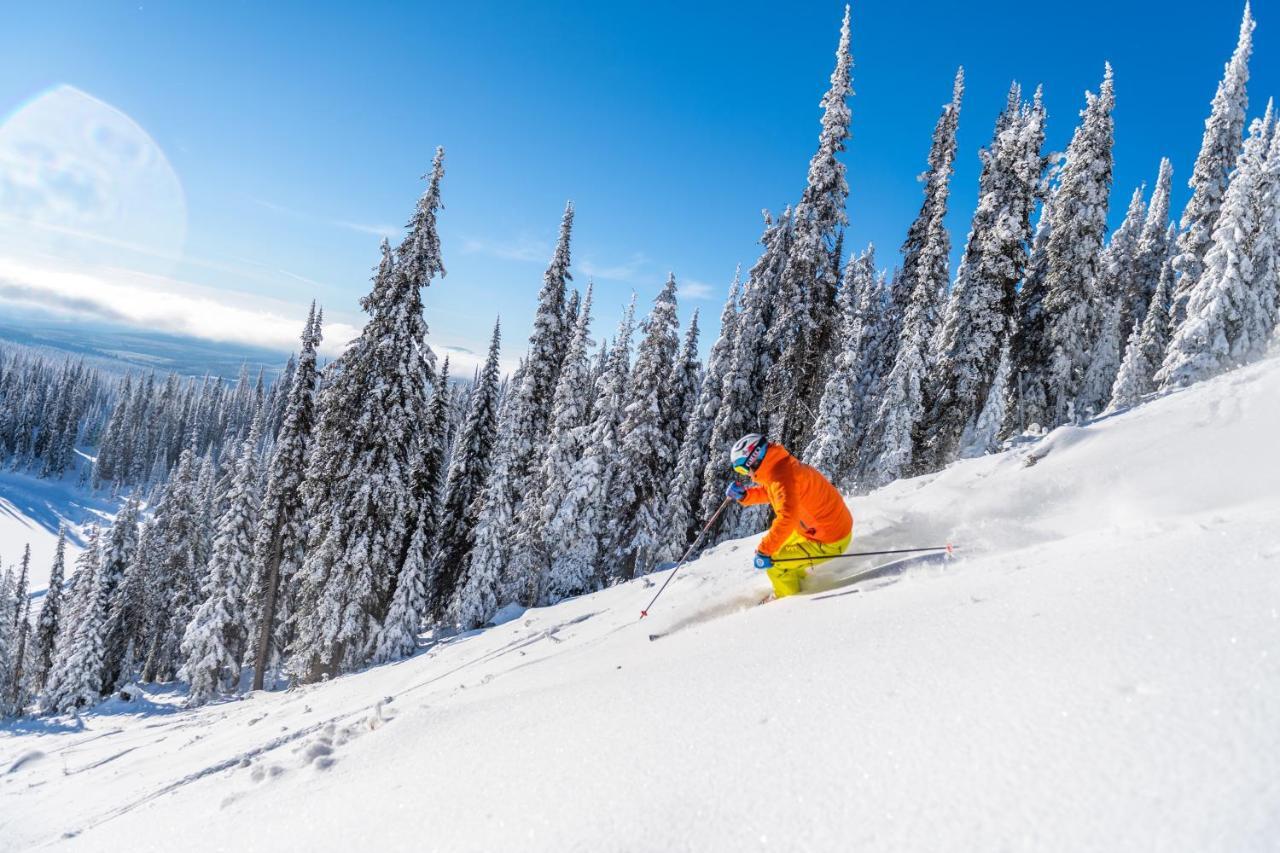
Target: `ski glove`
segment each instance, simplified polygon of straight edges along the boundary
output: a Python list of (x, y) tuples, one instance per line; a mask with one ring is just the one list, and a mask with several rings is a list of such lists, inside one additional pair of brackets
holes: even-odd
[(745, 498), (747, 492), (745, 487), (737, 481), (731, 481), (727, 487), (725, 493), (726, 496), (740, 502)]
[(754, 557), (754, 568), (761, 570), (766, 570), (772, 568), (773, 562), (770, 556), (761, 553), (757, 551)]

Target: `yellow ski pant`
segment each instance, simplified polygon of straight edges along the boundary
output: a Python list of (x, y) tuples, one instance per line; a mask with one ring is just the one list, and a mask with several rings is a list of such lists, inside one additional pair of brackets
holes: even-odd
[(810, 568), (843, 553), (850, 543), (853, 533), (834, 543), (818, 543), (807, 539), (797, 532), (793, 532), (783, 545), (772, 557), (775, 561), (807, 557), (811, 559), (776, 564), (766, 572), (772, 584), (775, 596), (779, 598), (800, 593), (801, 582)]

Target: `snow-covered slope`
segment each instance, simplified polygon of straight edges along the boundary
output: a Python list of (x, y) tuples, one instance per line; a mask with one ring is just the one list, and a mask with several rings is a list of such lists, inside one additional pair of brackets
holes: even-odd
[(852, 561), (816, 577), (811, 594), (755, 608), (768, 583), (749, 567), (751, 540), (727, 543), (681, 571), (647, 621), (636, 620), (661, 575), (523, 615), (498, 627), (442, 642), (409, 661), (312, 687), (184, 712), (171, 694), (156, 694), (143, 706), (109, 703), (81, 720), (41, 720), (0, 731), (0, 849), (50, 845), (72, 849), (695, 850), (790, 849), (1275, 850), (1280, 823), (1280, 365), (1271, 360), (1084, 428), (1059, 429), (1044, 440), (853, 500), (857, 548), (956, 542), (963, 556), (953, 563), (858, 576), (870, 562)]
[(19, 562), (25, 545), (30, 545), (32, 552), (30, 591), (35, 594), (46, 587), (55, 550), (60, 524), (68, 527), (67, 574), (71, 574), (75, 558), (82, 550), (85, 528), (96, 520), (108, 525), (118, 503), (105, 496), (94, 494), (80, 484), (87, 475), (91, 463), (79, 457), (77, 468), (64, 478), (53, 480), (39, 478), (30, 473), (7, 470), (0, 472), (0, 558), (5, 566)]

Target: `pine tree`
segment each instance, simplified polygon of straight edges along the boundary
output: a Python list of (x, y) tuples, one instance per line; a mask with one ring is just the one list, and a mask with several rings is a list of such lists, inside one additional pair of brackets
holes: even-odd
[(294, 580), (302, 565), (305, 545), (305, 511), (302, 488), (315, 418), (316, 395), (318, 383), (317, 348), (322, 338), (323, 317), (313, 303), (301, 338), (301, 349), (292, 379), (277, 438), (267, 466), (267, 477), (254, 544), (253, 564), (257, 567), (251, 598), (253, 626), (256, 631), (253, 690), (262, 690), (266, 671), (286, 646), (294, 596)]
[(201, 508), (213, 504), (212, 496), (199, 488), (201, 469), (212, 471), (212, 460), (207, 457), (204, 464), (198, 462), (192, 449), (188, 447), (180, 455), (178, 465), (166, 483), (153, 515), (152, 526), (155, 537), (155, 556), (147, 580), (150, 600), (146, 609), (151, 621), (145, 629), (148, 642), (142, 674), (143, 681), (153, 682), (171, 679), (180, 662), (180, 646), (183, 632), (198, 602), (203, 580), (204, 554)]
[[(1268, 154), (1275, 125), (1272, 114), (1253, 123), (1229, 185), (1213, 235), (1213, 245), (1205, 256), (1202, 275), (1186, 295), (1184, 322), (1177, 326), (1156, 379), (1162, 390), (1201, 381), (1261, 355), (1266, 349), (1271, 330), (1258, 320), (1264, 309), (1257, 298), (1262, 289), (1255, 280), (1254, 253), (1259, 235), (1265, 224), (1258, 221), (1258, 203), (1267, 169)], [(1174, 311), (1176, 318), (1178, 294), (1175, 288)]]
[(683, 443), (686, 430), (692, 414), (692, 410), (699, 396), (703, 374), (701, 360), (698, 352), (699, 338), (699, 311), (695, 308), (680, 349), (672, 364), (664, 398), (667, 422), (678, 449)]
[(618, 520), (617, 507), (610, 502), (617, 477), (625, 475), (618, 462), (619, 442), (618, 433), (629, 397), (630, 342), (634, 332), (635, 301), (633, 297), (621, 320), (605, 369), (596, 382), (597, 390), (591, 421), (587, 427), (581, 456), (571, 468), (564, 490), (564, 497), (545, 524), (549, 566), (545, 586), (545, 599), (552, 601), (589, 591), (601, 584), (607, 572), (604, 564), (605, 544), (612, 540), (612, 531)]
[(540, 470), (544, 440), (565, 347), (564, 315), (566, 282), (570, 280), (570, 242), (574, 211), (570, 202), (564, 211), (555, 252), (544, 275), (527, 356), (519, 385), (513, 387), (501, 424), (499, 450), (486, 487), (469, 563), (467, 584), (477, 601), (464, 604), (468, 619), (482, 625), (493, 614), (498, 597), (523, 595), (524, 572), (517, 572), (514, 579), (508, 571), (513, 557), (510, 525), (518, 521), (523, 500), (530, 495), (536, 472)]
[(856, 456), (859, 436), (857, 426), (866, 397), (859, 393), (859, 383), (865, 379), (866, 360), (875, 325), (883, 318), (883, 296), (877, 283), (873, 246), (869, 246), (860, 257), (849, 259), (839, 297), (839, 304), (842, 318), (841, 349), (829, 374), (819, 408), (812, 441), (804, 451), (804, 459), (843, 491), (855, 488)]
[(253, 572), (253, 544), (254, 522), (258, 515), (259, 498), (257, 491), (259, 477), (257, 451), (262, 419), (258, 419), (242, 446), (234, 471), (231, 487), (226, 498), (227, 508), (219, 520), (207, 579), (202, 591), (203, 599), (185, 630), (181, 647), (184, 662), (178, 677), (190, 683), (188, 702), (193, 705), (202, 704), (222, 693), (235, 691), (248, 638), (248, 594)]
[(916, 453), (918, 470), (938, 469), (955, 457), (963, 436), (983, 410), (999, 364), (999, 356), (1013, 325), (1017, 285), (1025, 275), (1032, 236), (1031, 219), (1045, 163), (1041, 153), (1044, 135), (1044, 111), (1038, 90), (1032, 104), (1021, 103), (1021, 90), (1015, 82), (1009, 93), (1008, 103), (997, 122), (992, 142), (980, 155), (979, 201), (938, 340), (938, 362), (925, 381), (925, 421), (919, 426)]
[(1121, 340), (1128, 340), (1132, 333), (1139, 331), (1148, 306), (1157, 287), (1171, 247), (1169, 235), (1169, 200), (1173, 168), (1168, 158), (1162, 158), (1156, 184), (1143, 227), (1133, 254), (1132, 271), (1122, 293), (1120, 331)]
[(627, 461), (626, 475), (615, 481), (615, 498), (610, 501), (617, 512), (618, 525), (609, 543), (609, 570), (613, 578), (625, 579), (649, 572), (664, 538), (666, 485), (678, 450), (665, 402), (667, 378), (679, 346), (679, 326), (677, 314), (675, 277), (671, 275), (656, 299), (652, 310), (642, 327), (644, 335), (638, 347), (627, 404), (619, 430), (620, 456)]
[(563, 590), (551, 590), (548, 585), (552, 556), (557, 546), (558, 531), (547, 528), (565, 500), (573, 466), (583, 453), (591, 367), (587, 351), (590, 340), (590, 315), (593, 289), (589, 286), (568, 345), (556, 389), (542, 466), (535, 483), (535, 495), (526, 497), (516, 533), (512, 569), (515, 587), (522, 590), (521, 604), (533, 604), (563, 596)]
[(1174, 278), (1171, 260), (1166, 260), (1157, 288), (1144, 314), (1142, 323), (1130, 335), (1123, 362), (1112, 391), (1109, 408), (1113, 410), (1137, 405), (1145, 395), (1155, 392), (1154, 376), (1163, 361), (1168, 343), (1170, 318), (1169, 314)]
[(128, 570), (138, 547), (141, 507), (136, 497), (131, 496), (115, 519), (103, 547), (98, 583), (107, 608), (104, 617), (102, 644), (104, 665), (102, 691), (107, 692), (113, 687), (120, 674), (126, 643), (123, 626), (112, 619), (113, 605), (126, 581)]
[(373, 657), (375, 663), (389, 662), (411, 656), (417, 647), (417, 636), (428, 607), (429, 584), (427, 554), (429, 546), (427, 529), (430, 525), (429, 513), (419, 512), (414, 531), (397, 576), (397, 582), (390, 609), (378, 632)]
[(41, 703), (46, 712), (59, 713), (68, 712), (96, 704), (101, 699), (102, 638), (107, 602), (102, 593), (100, 581), (99, 531), (95, 525), (90, 531), (86, 547), (76, 562), (76, 598), (80, 599), (72, 611), (74, 617), (64, 643), (60, 643)]
[[(410, 473), (412, 517), (409, 521), (414, 527), (413, 540), (424, 550), (411, 561), (406, 554), (405, 565), (412, 565), (426, 591), (426, 599), (422, 599), (422, 606), (434, 605), (434, 580), (429, 576), (440, 524), (439, 514), (446, 473), (446, 450), (449, 410), (452, 403), (452, 390), (449, 380), (449, 360), (446, 356), (426, 411), (415, 460)], [(403, 618), (415, 620), (414, 635), (426, 617), (426, 611), (419, 610), (414, 613), (406, 612)], [(412, 597), (406, 603), (419, 604), (419, 599)], [(401, 576), (397, 573), (397, 585)]]
[(736, 271), (720, 317), (720, 333), (710, 351), (706, 368), (698, 395), (688, 418), (676, 464), (675, 479), (668, 501), (669, 522), (669, 540), (663, 558), (673, 560), (679, 558), (703, 522), (699, 516), (703, 474), (710, 460), (710, 442), (723, 391), (723, 379), (727, 370), (738, 320), (738, 304), (740, 288), (740, 271)]
[(1206, 256), (1211, 247), (1228, 186), (1230, 175), (1241, 149), (1247, 108), (1248, 63), (1252, 48), (1252, 34), (1255, 24), (1246, 1), (1237, 44), (1213, 99), (1202, 142), (1189, 182), (1192, 195), (1182, 215), (1174, 266), (1178, 276), (1175, 289), (1172, 319), (1175, 326), (1182, 323), (1191, 290), (1198, 282), (1204, 269)]
[(50, 572), (47, 590), (43, 602), (37, 624), (35, 639), (35, 653), (36, 667), (32, 675), (32, 683), (37, 693), (43, 691), (53, 664), (57, 639), (62, 622), (62, 601), (65, 565), (66, 533), (65, 526), (60, 526), (53, 562)]
[(1075, 420), (1077, 402), (1092, 353), (1090, 336), (1099, 256), (1105, 236), (1108, 199), (1112, 173), (1113, 118), (1114, 96), (1112, 70), (1108, 63), (1098, 96), (1086, 92), (1087, 105), (1082, 114), (1082, 122), (1073, 136), (1050, 211), (1052, 221), (1046, 249), (1047, 261), (1043, 309), (1046, 315), (1045, 335), (1050, 352), (1042, 382), (1049, 427)]
[(20, 713), (25, 704), (24, 698), (25, 664), (28, 652), (27, 645), (30, 633), (30, 605), (29, 588), (30, 566), (30, 545), (26, 544), (24, 550), (14, 594), (14, 615), (12, 623), (12, 633), (13, 661), (10, 668), (12, 673), (9, 695), (5, 697), (16, 713)]
[(851, 113), (848, 104), (851, 88), (850, 9), (846, 4), (830, 87), (822, 99), (823, 114), (818, 148), (810, 161), (807, 184), (791, 220), (793, 234), (781, 280), (780, 317), (768, 330), (768, 346), (777, 359), (769, 371), (764, 398), (772, 437), (792, 446), (804, 446), (823, 390), (839, 322), (836, 301), (840, 269), (838, 242), (841, 230), (847, 223), (846, 209), (848, 190), (844, 167), (838, 158), (850, 136)]
[(361, 302), (370, 317), (360, 335), (332, 366), (332, 379), (321, 391), (312, 453), (303, 490), (312, 532), (301, 572), (305, 586), (292, 649), (291, 670), (300, 680), (312, 680), (357, 668), (372, 656), (377, 632), (391, 604), (395, 571), (403, 565), (415, 531), (411, 526), (423, 506), (409, 479), (417, 455), (425, 445), (422, 413), (427, 410), (435, 374), (434, 357), (427, 345), (421, 290), (444, 271), (435, 227), (443, 172), (443, 149), (437, 149), (428, 187), (420, 199), (406, 237), (393, 259), (386, 244), (372, 291)]
[(1249, 310), (1243, 318), (1244, 335), (1251, 343), (1243, 355), (1246, 360), (1261, 357), (1266, 352), (1280, 317), (1280, 120), (1276, 120), (1273, 105), (1269, 100), (1266, 113), (1274, 119), (1268, 151), (1252, 194), (1253, 207), (1258, 225), (1253, 240), (1250, 256), (1253, 277)]
[(1092, 294), (1091, 321), (1092, 352), (1083, 377), (1074, 410), (1088, 417), (1100, 413), (1109, 401), (1111, 389), (1118, 373), (1122, 356), (1121, 327), (1126, 296), (1136, 275), (1135, 263), (1137, 246), (1147, 218), (1147, 210), (1143, 196), (1145, 187), (1139, 186), (1134, 192), (1125, 218), (1101, 254)]
[(0, 718), (16, 713), (16, 709), (10, 707), (9, 699), (13, 683), (13, 677), (16, 664), (15, 657), (16, 625), (13, 616), (13, 609), (8, 605), (14, 593), (15, 586), (12, 569), (0, 572), (0, 628)]
[(892, 370), (886, 376), (872, 435), (864, 446), (863, 482), (874, 487), (914, 472), (913, 447), (917, 443), (916, 432), (924, 416), (923, 384), (929, 372), (932, 341), (937, 329), (948, 280), (949, 235), (944, 224), (956, 146), (956, 133), (963, 90), (963, 69), (957, 71), (951, 102), (945, 106), (935, 128), (929, 159), (929, 169), (925, 174), (925, 202), (903, 245), (902, 289), (910, 292)]
[[(732, 347), (722, 381), (721, 400), (713, 427), (706, 466), (703, 473), (700, 517), (709, 518), (723, 500), (726, 475), (725, 458), (733, 444), (745, 433), (766, 431), (767, 427), (762, 410), (766, 379), (773, 360), (765, 341), (778, 307), (780, 280), (789, 252), (791, 211), (789, 207), (776, 223), (764, 212), (765, 229), (760, 241), (764, 248), (760, 257), (750, 271), (743, 292), (739, 317), (736, 324)], [(722, 535), (735, 527), (731, 518), (720, 522), (719, 529)], [(751, 525), (760, 519), (745, 512), (741, 525)]]
[(1000, 438), (1008, 405), (1009, 380), (1011, 369), (1010, 344), (1006, 343), (1002, 348), (994, 376), (982, 408), (977, 417), (961, 437), (959, 456), (970, 457), (997, 452), (1000, 448)]
[(480, 500), (491, 464), (496, 438), (501, 390), (499, 368), (500, 340), (500, 322), (495, 322), (489, 351), (472, 393), (466, 419), (455, 445), (446, 479), (434, 571), (437, 585), (437, 609), (442, 612), (455, 596), (460, 578), (465, 574), (467, 556), (472, 547)]
[(1010, 339), (1010, 383), (1009, 404), (1003, 432), (1009, 434), (1040, 427), (1047, 419), (1043, 384), (1040, 380), (1043, 365), (1048, 362), (1047, 315), (1044, 309), (1048, 263), (1047, 247), (1052, 227), (1052, 195), (1044, 200), (1028, 260), (1027, 273), (1019, 290), (1015, 307), (1016, 323)]

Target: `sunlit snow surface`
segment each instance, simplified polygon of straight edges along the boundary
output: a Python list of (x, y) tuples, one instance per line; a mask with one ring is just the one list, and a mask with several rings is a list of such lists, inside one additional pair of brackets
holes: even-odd
[[(46, 588), (60, 527), (65, 526), (68, 531), (66, 569), (68, 577), (73, 570), (75, 559), (82, 551), (87, 529), (93, 523), (109, 525), (120, 502), (103, 493), (94, 494), (84, 488), (92, 467), (92, 460), (78, 453), (71, 470), (60, 480), (41, 478), (29, 471), (0, 470), (0, 562), (6, 567), (20, 562), (25, 545), (31, 547), (29, 589), (35, 595)], [(0, 807), (0, 827), (3, 827), (3, 809)], [(0, 834), (0, 848), (5, 843)]]
[(1280, 836), (1280, 364), (1272, 360), (1114, 417), (853, 500), (856, 548), (901, 547), (952, 540), (965, 556), (946, 566), (921, 566), (849, 584), (871, 561), (830, 570), (809, 595), (756, 607), (768, 583), (750, 567), (751, 540), (727, 543), (681, 572), (643, 624), (636, 621), (660, 576), (521, 615), (501, 626), (439, 643), (411, 660), (320, 685), (184, 711), (176, 694), (160, 690), (138, 704), (113, 702), (82, 718), (45, 719), (0, 730), (0, 849), (47, 846), (90, 850), (1164, 850), (1268, 850)]

